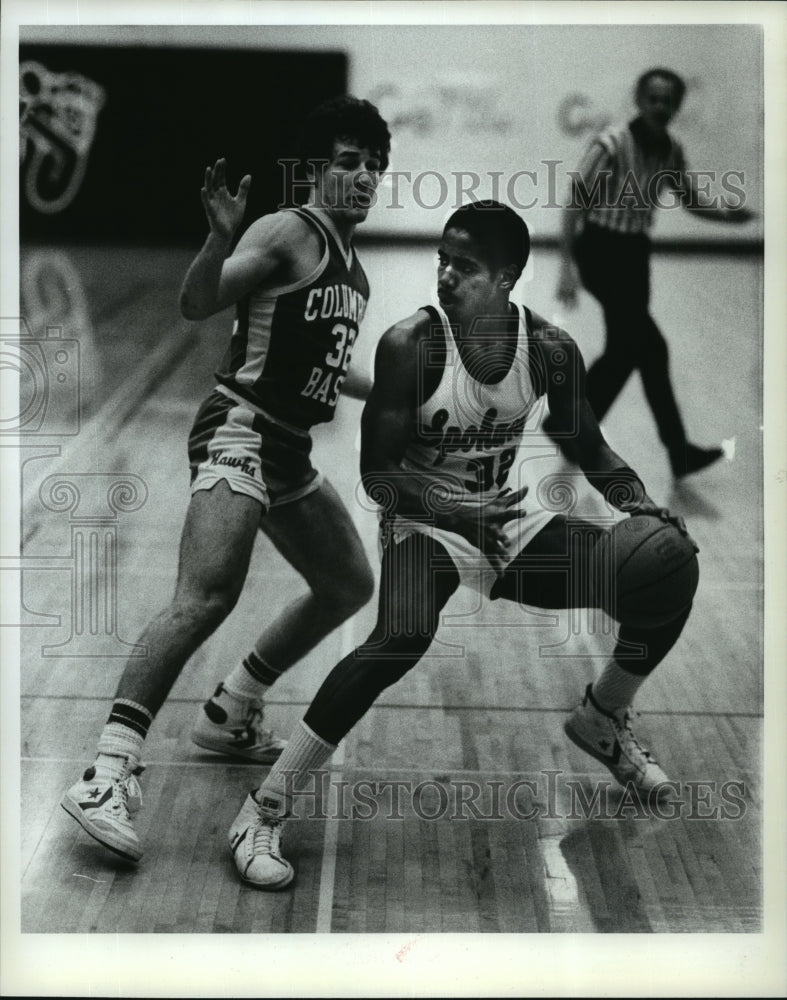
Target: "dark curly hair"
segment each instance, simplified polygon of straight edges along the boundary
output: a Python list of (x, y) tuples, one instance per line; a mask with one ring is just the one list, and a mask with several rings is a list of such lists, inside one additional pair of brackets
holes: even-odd
[(524, 269), (530, 254), (530, 237), (528, 227), (522, 218), (511, 208), (493, 200), (484, 200), (463, 205), (450, 216), (444, 227), (444, 232), (454, 227), (466, 231), (477, 244), (485, 261), (494, 272), (507, 265), (515, 265), (520, 272)]
[(305, 119), (300, 139), (300, 156), (303, 165), (309, 160), (329, 160), (333, 157), (334, 143), (338, 140), (353, 140), (379, 156), (382, 172), (388, 168), (391, 137), (386, 121), (381, 117), (377, 108), (369, 101), (349, 96), (341, 96), (326, 101), (313, 110)]
[(672, 86), (675, 99), (675, 110), (677, 111), (681, 106), (686, 90), (686, 83), (678, 74), (671, 70), (659, 67), (650, 69), (641, 75), (637, 81), (635, 88), (635, 100), (638, 102), (648, 84), (652, 78), (661, 78), (667, 80)]

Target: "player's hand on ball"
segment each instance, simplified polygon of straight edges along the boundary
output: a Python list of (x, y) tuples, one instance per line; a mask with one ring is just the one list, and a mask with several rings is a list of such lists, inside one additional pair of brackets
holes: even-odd
[(205, 173), (204, 184), (201, 190), (202, 201), (211, 230), (216, 235), (230, 239), (242, 221), (245, 212), (247, 196), (252, 177), (248, 174), (241, 179), (236, 196), (231, 195), (226, 184), (226, 161), (220, 158), (213, 168), (207, 167)]
[(658, 505), (648, 497), (645, 497), (637, 509), (631, 512), (631, 516), (651, 515), (658, 518), (666, 523), (669, 523), (676, 527), (681, 534), (689, 540), (694, 548), (695, 552), (699, 553), (699, 547), (694, 539), (689, 535), (687, 527), (683, 518), (676, 515), (671, 515), (667, 508)]

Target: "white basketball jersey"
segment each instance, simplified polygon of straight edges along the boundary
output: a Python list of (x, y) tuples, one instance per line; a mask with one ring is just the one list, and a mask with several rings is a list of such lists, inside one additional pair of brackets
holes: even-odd
[(516, 307), (519, 317), (517, 346), (510, 369), (503, 379), (493, 384), (482, 383), (470, 375), (463, 364), (448, 318), (441, 309), (434, 309), (441, 321), (445, 339), (446, 357), (441, 379), (435, 392), (417, 411), (417, 430), (402, 459), (402, 468), (444, 488), (446, 498), (476, 507), (484, 505), (506, 487), (526, 423), (539, 397), (533, 384), (526, 319), (522, 307)]
[[(403, 457), (401, 467), (424, 481), (424, 491), (431, 490), (431, 504), (452, 506), (455, 502), (478, 513), (506, 486), (517, 492), (525, 484), (518, 450), (530, 418), (529, 433), (546, 411), (544, 359), (529, 356), (536, 348), (529, 338), (525, 311), (518, 306), (518, 339), (513, 362), (504, 379), (492, 385), (477, 381), (465, 370), (445, 312), (430, 306), (427, 310), (441, 326), (445, 342), (445, 363), (437, 389), (416, 413), (416, 431)], [(459, 573), (460, 583), (489, 596), (498, 572), (474, 545), (461, 534), (437, 527), (430, 520), (381, 515), (381, 548), (401, 542), (413, 534), (428, 535), (446, 551)], [(521, 552), (555, 515), (541, 504), (535, 483), (528, 483), (530, 491), (517, 506), (526, 515), (505, 525), (510, 547), (503, 561), (507, 564)]]

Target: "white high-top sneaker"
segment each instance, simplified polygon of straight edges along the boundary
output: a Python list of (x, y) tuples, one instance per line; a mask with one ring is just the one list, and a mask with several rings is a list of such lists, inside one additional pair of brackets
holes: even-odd
[(653, 790), (669, 779), (650, 752), (640, 744), (634, 735), (631, 726), (632, 712), (629, 707), (609, 712), (600, 707), (594, 698), (589, 684), (582, 702), (572, 713), (564, 724), (564, 731), (575, 744), (605, 765), (623, 786), (630, 783), (641, 797), (647, 798)]
[(98, 775), (96, 766), (92, 765), (84, 773), (82, 779), (73, 785), (63, 796), (61, 805), (82, 827), (86, 832), (104, 846), (128, 860), (138, 861), (142, 855), (143, 850), (133, 824), (133, 816), (141, 807), (141, 791), (136, 776), (145, 768), (139, 767), (119, 778), (102, 777)]
[(229, 831), (229, 842), (238, 871), (243, 881), (263, 890), (274, 890), (286, 887), (294, 877), (294, 869), (280, 854), (280, 839), (285, 818), (276, 811), (262, 808), (250, 792)]
[(263, 707), (260, 702), (252, 700), (240, 702), (239, 718), (232, 719), (216, 699), (230, 697), (220, 683), (214, 696), (200, 708), (198, 718), (192, 734), (192, 741), (198, 746), (215, 752), (246, 759), (265, 765), (275, 762), (286, 745), (286, 741), (278, 738), (273, 732), (263, 727)]

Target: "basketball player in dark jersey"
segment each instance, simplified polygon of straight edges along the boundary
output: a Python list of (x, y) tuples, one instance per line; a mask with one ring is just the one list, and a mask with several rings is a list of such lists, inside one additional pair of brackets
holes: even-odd
[(688, 196), (680, 201), (688, 210), (704, 218), (733, 223), (749, 221), (753, 214), (744, 208), (731, 209), (706, 205), (688, 169), (680, 142), (668, 132), (669, 123), (680, 108), (685, 91), (684, 81), (669, 69), (651, 69), (637, 81), (635, 96), (639, 114), (629, 123), (611, 127), (594, 138), (579, 168), (583, 192), (575, 191), (564, 217), (562, 259), (557, 298), (569, 306), (575, 304), (579, 280), (604, 308), (607, 346), (588, 371), (587, 394), (597, 419), (602, 420), (635, 368), (639, 373), (675, 478), (700, 471), (722, 457), (721, 447), (701, 448), (688, 440), (670, 379), (667, 343), (649, 311), (651, 242), (648, 236), (658, 199), (669, 205), (669, 188)]
[[(130, 659), (122, 676), (109, 718), (99, 740), (96, 761), (63, 797), (62, 805), (99, 843), (135, 861), (143, 854), (131, 815), (139, 798), (138, 773), (143, 743), (149, 727), (188, 658), (213, 633), (235, 605), (244, 582), (257, 531), (261, 529), (307, 583), (310, 590), (270, 624), (248, 656), (230, 672), (201, 711), (192, 737), (199, 746), (262, 763), (274, 761), (285, 744), (262, 727), (263, 696), (275, 679), (371, 598), (375, 581), (353, 522), (333, 488), (311, 466), (309, 427), (332, 418), (340, 393), (353, 383), (349, 362), (369, 296), (368, 282), (351, 243), (355, 227), (365, 220), (390, 152), (389, 129), (372, 104), (353, 98), (338, 98), (318, 108), (305, 122), (303, 147), (313, 172), (313, 198), (307, 207), (281, 211), (254, 221), (230, 253), (233, 237), (242, 220), (251, 177), (244, 177), (235, 196), (227, 190), (224, 160), (206, 170), (202, 198), (210, 233), (185, 277), (180, 306), (186, 319), (203, 319), (237, 302), (237, 318), (216, 388), (200, 407), (189, 440), (192, 496), (181, 541), (178, 578), (173, 602), (152, 621), (139, 640), (149, 650), (146, 660)], [(371, 381), (355, 378), (354, 392), (364, 398)]]
[[(332, 669), (261, 788), (248, 796), (228, 834), (236, 865), (243, 880), (264, 890), (287, 886), (295, 873), (280, 851), (281, 829), (300, 777), (324, 766), (338, 744), (385, 689), (411, 669), (426, 652), (437, 631), (442, 609), (460, 584), (472, 586), (488, 596), (544, 608), (594, 607), (594, 549), (609, 526), (555, 514), (538, 500), (540, 482), (527, 482), (532, 463), (522, 462), (515, 482), (510, 475), (526, 423), (550, 411), (544, 426), (612, 507), (634, 515), (653, 514), (687, 531), (682, 521), (654, 504), (636, 474), (607, 446), (585, 396), (583, 360), (572, 338), (508, 299), (529, 257), (529, 233), (523, 220), (512, 210), (492, 201), (460, 207), (448, 220), (438, 252), (438, 309), (426, 306), (385, 333), (377, 350), (374, 385), (362, 419), (362, 475), (369, 496), (381, 505), (382, 563), (378, 621), (367, 641)], [(686, 607), (676, 618), (651, 630), (621, 624), (615, 653), (565, 724), (568, 736), (646, 798), (663, 787), (667, 776), (631, 731), (630, 703), (643, 681), (674, 645), (690, 613)], [(632, 660), (630, 643), (637, 644), (643, 656)]]

